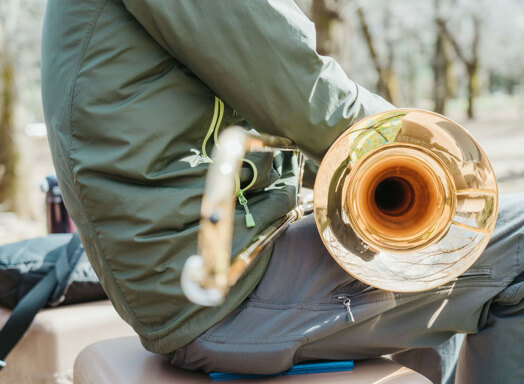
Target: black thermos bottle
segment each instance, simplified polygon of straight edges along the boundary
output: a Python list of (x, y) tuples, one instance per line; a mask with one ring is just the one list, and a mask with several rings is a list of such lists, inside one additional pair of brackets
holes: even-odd
[(41, 189), (46, 195), (45, 199), (47, 215), (47, 223), (48, 233), (72, 233), (76, 231), (76, 228), (65, 207), (61, 194), (60, 188), (55, 175), (50, 175), (44, 179), (41, 184)]

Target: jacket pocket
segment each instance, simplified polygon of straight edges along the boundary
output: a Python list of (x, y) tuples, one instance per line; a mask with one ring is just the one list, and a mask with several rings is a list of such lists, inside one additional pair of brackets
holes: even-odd
[(346, 315), (346, 320), (350, 323), (355, 322), (355, 318), (352, 309), (352, 305), (359, 304), (366, 302), (366, 298), (368, 298), (375, 292), (379, 292), (380, 295), (380, 290), (374, 287), (370, 286), (365, 286), (360, 290), (355, 292), (337, 293), (332, 295), (332, 301), (337, 302), (341, 304), (341, 309), (344, 308)]

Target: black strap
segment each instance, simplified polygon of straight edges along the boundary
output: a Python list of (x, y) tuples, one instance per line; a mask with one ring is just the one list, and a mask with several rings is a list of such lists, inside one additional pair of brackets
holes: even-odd
[(51, 251), (49, 254), (60, 251), (60, 255), (57, 260), (54, 267), (21, 299), (14, 309), (10, 317), (0, 332), (0, 370), (6, 365), (4, 361), (6, 357), (22, 337), (39, 310), (45, 306), (57, 286), (61, 284), (65, 278), (70, 274), (65, 272), (75, 267), (76, 263), (70, 264), (70, 258), (75, 249), (80, 245), (80, 239), (75, 232), (67, 245)]

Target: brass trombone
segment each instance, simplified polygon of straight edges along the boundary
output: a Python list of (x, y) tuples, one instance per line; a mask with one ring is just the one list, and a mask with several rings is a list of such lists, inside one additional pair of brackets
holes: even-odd
[[(338, 264), (351, 275), (369, 285), (386, 290), (400, 292), (422, 291), (437, 287), (459, 276), (475, 262), (487, 245), (495, 226), (498, 204), (497, 184), (493, 170), (483, 150), (464, 128), (442, 115), (417, 109), (399, 109), (376, 114), (361, 120), (345, 131), (332, 145), (322, 161), (316, 177), (313, 208), (316, 223), (324, 244)], [(234, 178), (246, 151), (297, 150), (289, 139), (248, 133), (236, 126), (223, 131), (207, 176), (201, 211), (201, 224), (198, 239), (198, 255), (190, 256), (182, 271), (182, 287), (189, 300), (202, 305), (220, 305), (229, 290), (261, 251), (292, 222), (300, 218), (307, 206), (298, 206), (279, 223), (265, 230), (254, 243), (230, 262), (234, 206)]]

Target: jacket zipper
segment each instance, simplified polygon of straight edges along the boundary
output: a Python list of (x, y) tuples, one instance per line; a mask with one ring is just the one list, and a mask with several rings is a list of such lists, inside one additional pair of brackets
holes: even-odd
[[(206, 152), (206, 144), (210, 137), (213, 136), (214, 144), (218, 147), (218, 135), (224, 112), (224, 104), (222, 100), (215, 95), (215, 104), (213, 118), (210, 126), (202, 144), (202, 153), (204, 157), (209, 163), (213, 162)], [(249, 185), (242, 189), (237, 175), (236, 178), (238, 192), (236, 193), (239, 203), (243, 208), (245, 212), (245, 224), (247, 228), (252, 228), (256, 226), (256, 224), (253, 216), (249, 210), (247, 198), (244, 196), (244, 192), (251, 187), (256, 181), (258, 173), (255, 164), (251, 161), (245, 158), (241, 161), (247, 162), (252, 167), (254, 175), (252, 180)]]
[(351, 310), (351, 300), (348, 296), (344, 295), (339, 295), (335, 298), (343, 304), (345, 308), (347, 313), (346, 316), (346, 320), (351, 323), (351, 322), (355, 322), (355, 320), (353, 314)]
[(244, 208), (245, 212), (245, 224), (247, 228), (251, 228), (256, 226), (255, 222), (253, 217), (249, 210), (247, 198), (244, 196), (243, 191), (241, 188), (237, 193), (237, 197), (240, 205)]

